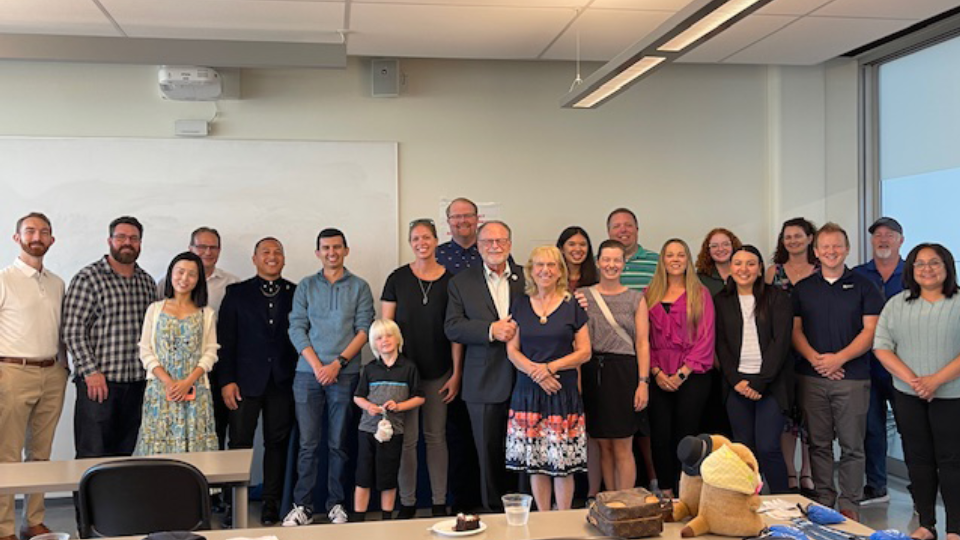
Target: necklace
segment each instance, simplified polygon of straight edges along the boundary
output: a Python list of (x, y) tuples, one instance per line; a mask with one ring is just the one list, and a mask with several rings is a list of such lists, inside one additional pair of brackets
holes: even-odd
[(418, 276), (417, 279), (422, 296), (422, 304), (427, 305), (429, 301), (429, 294), (431, 289), (434, 282), (428, 282), (427, 288), (424, 288), (423, 282)]
[(261, 288), (261, 292), (265, 297), (270, 298), (275, 297), (280, 291), (280, 286), (279, 281), (271, 282), (264, 280)]
[[(543, 313), (537, 313), (537, 309), (533, 309), (535, 314), (539, 316), (539, 321), (541, 325), (546, 325), (548, 321), (548, 308), (550, 303), (554, 299), (551, 297), (548, 301), (539, 300), (542, 304), (543, 309)], [(531, 308), (533, 308), (533, 304), (531, 302)]]

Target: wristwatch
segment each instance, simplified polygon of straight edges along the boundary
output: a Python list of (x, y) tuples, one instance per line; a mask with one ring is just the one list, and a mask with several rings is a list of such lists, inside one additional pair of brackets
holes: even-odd
[(650, 382), (650, 377), (646, 376), (639, 376), (639, 383), (645, 383), (649, 384)]
[(687, 375), (682, 372), (683, 371), (678, 370), (677, 372), (677, 376), (681, 381), (685, 381), (687, 379)]
[(344, 368), (349, 362), (349, 360), (343, 356), (339, 354), (336, 358), (336, 360), (339, 364), (341, 368)]

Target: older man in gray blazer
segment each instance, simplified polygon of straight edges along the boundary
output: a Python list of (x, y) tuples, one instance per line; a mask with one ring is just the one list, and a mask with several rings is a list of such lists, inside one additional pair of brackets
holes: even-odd
[(488, 221), (479, 228), (478, 245), (483, 264), (460, 272), (450, 282), (445, 332), (449, 340), (466, 345), (463, 375), (462, 394), (468, 410), (480, 464), (482, 504), (487, 511), (494, 511), (502, 509), (500, 497), (506, 488), (505, 441), (510, 399), (516, 372), (506, 356), (506, 343), (516, 334), (517, 326), (512, 317), (513, 302), (523, 293), (524, 281), (522, 269), (510, 263), (511, 231), (504, 222)]

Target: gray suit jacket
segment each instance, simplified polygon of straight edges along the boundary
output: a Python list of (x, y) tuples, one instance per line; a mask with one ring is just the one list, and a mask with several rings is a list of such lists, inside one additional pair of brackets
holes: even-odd
[[(445, 332), (449, 340), (466, 345), (462, 385), (462, 396), (465, 402), (484, 403), (500, 403), (509, 400), (514, 385), (515, 369), (507, 358), (505, 342), (489, 341), (489, 326), (499, 318), (492, 297), (489, 291), (481, 265), (464, 270), (450, 280), (449, 297), (445, 323)], [(516, 279), (510, 279), (511, 313), (517, 297), (523, 294), (524, 284), (523, 269), (511, 264), (511, 270)]]

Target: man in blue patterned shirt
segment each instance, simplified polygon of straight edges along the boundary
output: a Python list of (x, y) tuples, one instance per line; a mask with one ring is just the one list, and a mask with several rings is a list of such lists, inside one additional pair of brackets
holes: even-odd
[(447, 221), (451, 231), (452, 239), (439, 245), (436, 252), (437, 261), (449, 272), (454, 275), (467, 268), (480, 263), (480, 257), (477, 245), (478, 219), (478, 207), (474, 202), (466, 198), (461, 197), (453, 200), (448, 206), (446, 210)]
[(108, 239), (109, 254), (79, 271), (70, 284), (64, 300), (62, 337), (73, 360), (77, 390), (74, 426), (77, 458), (129, 455), (133, 452), (139, 430), (146, 374), (139, 359), (138, 345), (146, 308), (157, 299), (155, 280), (135, 263), (140, 253), (143, 227), (135, 217), (123, 216), (110, 223)]

